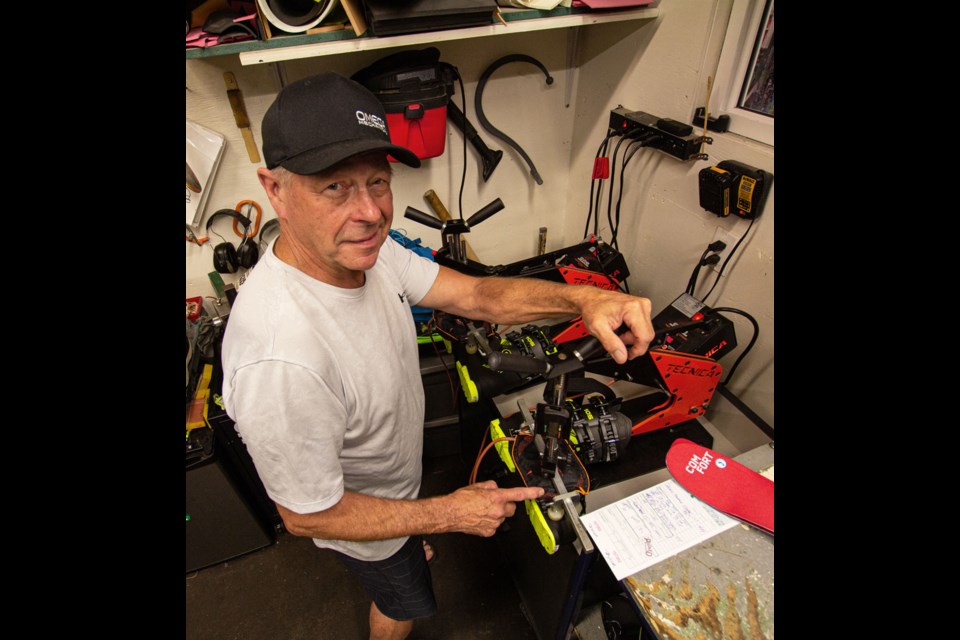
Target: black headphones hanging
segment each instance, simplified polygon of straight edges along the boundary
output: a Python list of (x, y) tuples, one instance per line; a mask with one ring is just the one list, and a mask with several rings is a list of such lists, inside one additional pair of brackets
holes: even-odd
[(259, 235), (258, 245), (261, 252), (266, 250), (266, 246), (271, 241), (265, 237), (270, 233), (271, 234), (275, 231), (279, 232), (280, 229), (279, 224), (279, 219), (275, 218), (266, 222), (261, 228)]
[(214, 221), (221, 217), (230, 217), (238, 221), (243, 228), (243, 239), (237, 247), (226, 241), (215, 246), (213, 263), (217, 272), (227, 274), (235, 273), (241, 268), (249, 268), (255, 265), (259, 257), (259, 249), (256, 242), (249, 242), (249, 230), (252, 223), (250, 219), (234, 210), (228, 209), (221, 209), (211, 215), (206, 224), (206, 229), (208, 233)]

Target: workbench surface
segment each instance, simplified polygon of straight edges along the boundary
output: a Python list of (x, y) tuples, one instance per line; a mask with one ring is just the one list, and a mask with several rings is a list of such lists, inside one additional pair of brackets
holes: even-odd
[[(774, 536), (745, 524), (738, 525), (646, 569), (627, 577), (623, 582), (626, 591), (636, 602), (650, 627), (660, 640), (709, 640), (725, 638), (748, 640), (772, 640), (774, 636)], [(734, 458), (753, 470), (762, 471), (773, 466), (773, 444), (761, 446)]]

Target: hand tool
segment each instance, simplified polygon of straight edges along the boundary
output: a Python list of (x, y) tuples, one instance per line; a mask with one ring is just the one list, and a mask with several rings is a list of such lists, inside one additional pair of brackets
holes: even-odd
[[(453, 218), (433, 189), (431, 189), (425, 192), (424, 197), (434, 212), (442, 222), (448, 222)], [(467, 258), (476, 262), (481, 262), (472, 249), (468, 242), (464, 240), (464, 242)]]
[(225, 72), (224, 77), (227, 93), (236, 123), (243, 136), (250, 161), (256, 163), (261, 161), (260, 155), (250, 127), (250, 122), (244, 105), (243, 98), (234, 75), (232, 72)]

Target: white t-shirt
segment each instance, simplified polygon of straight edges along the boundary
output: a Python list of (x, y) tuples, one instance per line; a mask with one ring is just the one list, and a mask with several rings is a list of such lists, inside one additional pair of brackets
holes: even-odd
[[(419, 303), (433, 285), (440, 266), (386, 239), (374, 267), (367, 271), (364, 287), (343, 289), (318, 281), (275, 257), (272, 244), (240, 289), (228, 319), (222, 348), (224, 406), (247, 448), (270, 498), (295, 513), (319, 512), (338, 504), (345, 490), (392, 499), (417, 499), (422, 475), (424, 401), (415, 328), (410, 307)], [(402, 546), (406, 538), (367, 542), (314, 539), (317, 546), (333, 548), (359, 560), (387, 559)]]

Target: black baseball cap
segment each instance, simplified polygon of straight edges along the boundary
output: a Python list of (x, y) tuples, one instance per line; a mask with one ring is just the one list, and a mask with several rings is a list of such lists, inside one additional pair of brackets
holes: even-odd
[(351, 156), (368, 151), (383, 150), (395, 159), (411, 167), (420, 167), (421, 162), (414, 152), (391, 142), (384, 107), (374, 94), (355, 81), (333, 72), (326, 72), (291, 83), (282, 89), (265, 114), (262, 123), (263, 152), (267, 168), (272, 169), (280, 165), (293, 173), (307, 175), (320, 172)]

